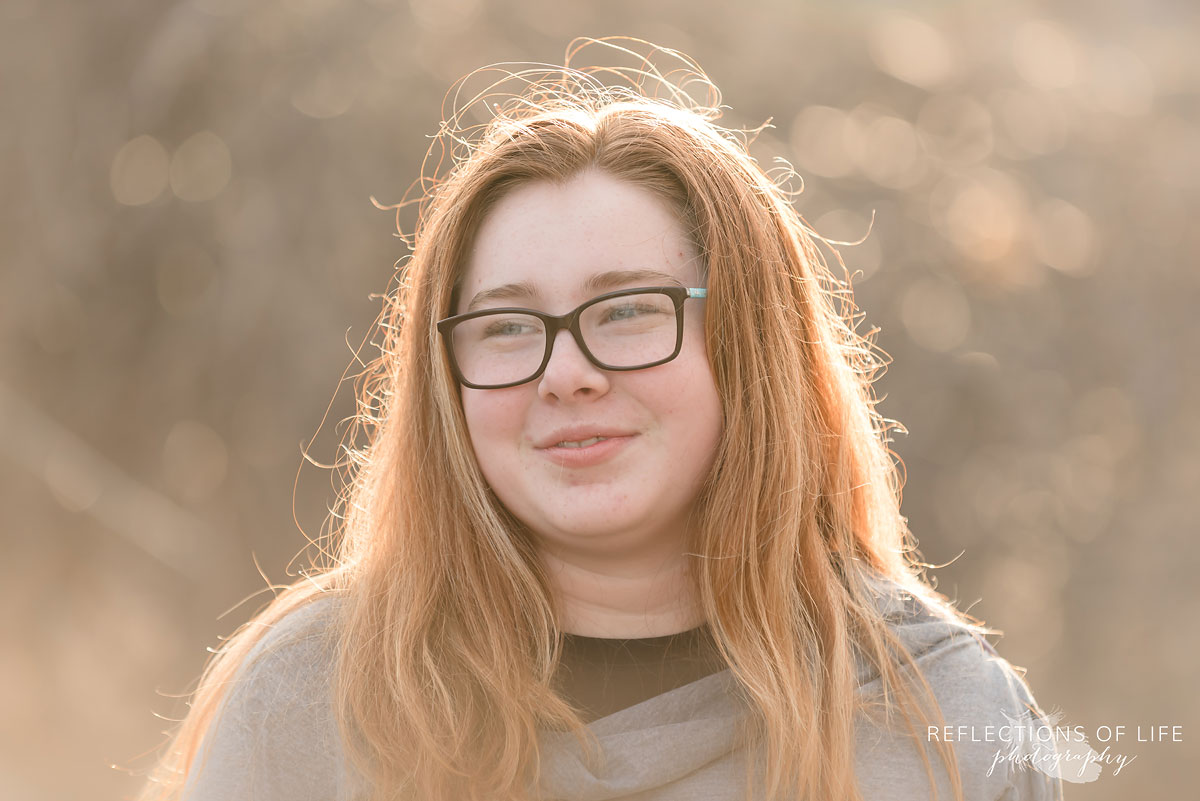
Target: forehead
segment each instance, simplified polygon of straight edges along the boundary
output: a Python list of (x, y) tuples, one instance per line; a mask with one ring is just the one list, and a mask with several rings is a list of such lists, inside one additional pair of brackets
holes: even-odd
[[(505, 300), (540, 301), (557, 305), (581, 302), (594, 294), (598, 274), (630, 271), (630, 286), (675, 283), (694, 287), (699, 279), (697, 252), (670, 203), (649, 190), (598, 171), (588, 171), (563, 183), (537, 182), (524, 185), (505, 195), (489, 212), (476, 235), (461, 284), (458, 311), (464, 311), (481, 291), (490, 294), (495, 300), (484, 305), (506, 305)], [(659, 281), (644, 273), (661, 274), (675, 280)]]

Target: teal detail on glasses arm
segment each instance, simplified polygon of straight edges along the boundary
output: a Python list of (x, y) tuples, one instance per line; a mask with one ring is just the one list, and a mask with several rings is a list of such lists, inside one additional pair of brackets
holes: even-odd
[(687, 288), (688, 298), (705, 298), (707, 293), (706, 289), (702, 288)]

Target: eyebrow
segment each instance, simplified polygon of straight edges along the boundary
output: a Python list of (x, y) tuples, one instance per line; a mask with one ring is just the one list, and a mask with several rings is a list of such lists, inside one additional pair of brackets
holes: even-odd
[[(615, 270), (598, 273), (590, 277), (583, 285), (584, 291), (600, 293), (633, 283), (640, 282), (657, 286), (661, 285), (684, 286), (679, 279), (669, 274), (654, 270), (636, 269), (634, 270)], [(485, 304), (501, 300), (511, 300), (527, 298), (540, 298), (540, 293), (536, 285), (528, 281), (521, 281), (507, 284), (479, 292), (472, 299), (466, 312), (473, 311)]]
[(506, 300), (529, 297), (541, 297), (536, 285), (526, 281), (511, 283), (479, 292), (472, 299), (466, 311), (470, 312), (485, 304), (501, 300)]

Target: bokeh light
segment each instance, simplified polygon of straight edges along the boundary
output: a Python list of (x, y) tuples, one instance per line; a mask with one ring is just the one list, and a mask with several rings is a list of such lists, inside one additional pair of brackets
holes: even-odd
[(872, 59), (880, 70), (898, 79), (925, 89), (934, 89), (948, 82), (955, 73), (957, 65), (950, 43), (939, 30), (927, 21), (915, 17), (898, 14), (886, 13), (873, 20), (868, 30), (869, 51)]
[(113, 196), (119, 203), (134, 206), (150, 203), (158, 197), (167, 186), (169, 166), (167, 154), (161, 143), (152, 136), (142, 135), (130, 140), (119, 150), (113, 160), (110, 177), (110, 184)]

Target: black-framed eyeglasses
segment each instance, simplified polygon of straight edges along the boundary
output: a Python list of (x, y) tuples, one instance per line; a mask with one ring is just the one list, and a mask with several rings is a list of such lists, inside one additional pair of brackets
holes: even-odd
[(632, 288), (606, 293), (591, 299), (564, 315), (552, 315), (526, 308), (486, 309), (445, 318), (437, 323), (455, 378), (464, 386), (475, 389), (498, 389), (520, 385), (540, 377), (548, 365), (558, 331), (567, 329), (587, 359), (598, 368), (613, 371), (628, 371), (648, 368), (671, 361), (681, 352), (684, 302), (691, 298), (706, 298), (706, 289), (667, 286)]

